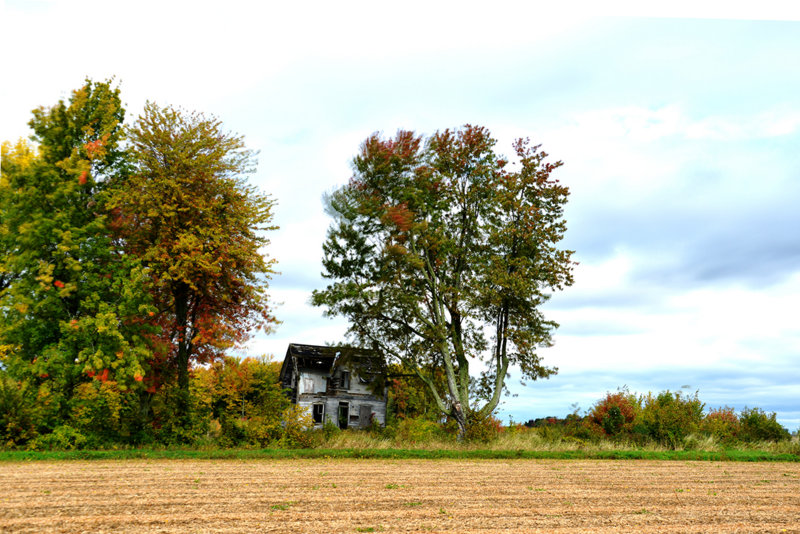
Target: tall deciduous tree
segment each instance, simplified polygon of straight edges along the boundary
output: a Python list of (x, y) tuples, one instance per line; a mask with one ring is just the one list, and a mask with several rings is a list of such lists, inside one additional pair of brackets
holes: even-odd
[(180, 391), (188, 392), (191, 362), (208, 362), (221, 355), (224, 350), (246, 339), (249, 331), (256, 327), (270, 328), (274, 321), (266, 292), (273, 265), (259, 250), (269, 242), (262, 232), (277, 228), (271, 225), (273, 200), (246, 183), (245, 175), (254, 170), (254, 154), (246, 148), (242, 138), (223, 131), (220, 121), (215, 118), (148, 103), (129, 133), (137, 169), (113, 200), (128, 252), (140, 258), (150, 273), (149, 288), (158, 311), (150, 320), (162, 327), (158, 357), (154, 364), (161, 372), (157, 380), (161, 383), (174, 379)]
[(61, 101), (52, 107), (35, 109), (30, 123), (35, 143), (3, 143), (0, 188), (0, 355), (5, 369), (16, 378), (56, 393), (62, 413), (76, 386), (94, 377), (115, 381), (123, 387), (136, 386), (146, 372), (143, 362), (149, 355), (142, 324), (136, 319), (148, 309), (141, 287), (143, 272), (132, 258), (116, 253), (107, 212), (108, 193), (124, 181), (128, 164), (126, 153), (120, 146), (124, 113), (117, 89), (108, 82), (88, 82), (72, 94), (68, 102)]
[[(456, 131), (437, 132), (426, 141), (404, 130), (388, 141), (376, 134), (366, 139), (353, 162), (354, 174), (349, 183), (329, 196), (329, 210), (334, 219), (324, 246), (323, 275), (332, 281), (325, 289), (313, 292), (313, 304), (326, 307), (326, 315), (341, 315), (349, 319), (352, 340), (402, 362), (427, 384), (441, 412), (456, 419), (462, 436), (470, 422), (486, 418), (497, 407), (510, 365), (516, 365), (527, 379), (545, 378), (557, 370), (543, 366), (536, 349), (550, 344), (555, 323), (545, 319), (540, 309), (552, 291), (572, 284), (572, 252), (557, 247), (566, 229), (563, 213), (569, 190), (549, 176), (561, 163), (546, 163), (546, 154), (522, 139), (514, 144), (517, 162), (513, 166), (494, 152), (495, 141), (486, 129), (468, 125)], [(485, 369), (479, 378), (470, 374), (470, 363), (481, 360)], [(439, 387), (434, 379), (437, 368), (445, 371), (446, 388)]]

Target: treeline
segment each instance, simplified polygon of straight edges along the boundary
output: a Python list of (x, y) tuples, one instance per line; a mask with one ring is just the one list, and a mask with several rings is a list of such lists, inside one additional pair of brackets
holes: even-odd
[(190, 376), (192, 367), (217, 361), (256, 328), (269, 329), (274, 322), (266, 290), (273, 263), (262, 254), (271, 225), (273, 200), (248, 185), (245, 177), (255, 169), (255, 159), (240, 137), (225, 131), (217, 118), (148, 103), (131, 125), (126, 125), (119, 89), (110, 82), (87, 82), (67, 99), (33, 111), (31, 141), (3, 142), (0, 183), (0, 422), (2, 444), (82, 442), (117, 440), (134, 443), (149, 439), (193, 442), (199, 431)]
[(262, 359), (225, 357), (210, 365), (191, 369), (187, 412), (182, 417), (175, 413), (174, 388), (162, 388), (145, 396), (147, 406), (143, 406), (141, 392), (125, 387), (113, 380), (101, 378), (80, 384), (63, 409), (59, 393), (40, 388), (32, 389), (28, 383), (15, 381), (6, 375), (0, 377), (0, 444), (5, 448), (19, 448), (35, 450), (68, 449), (85, 449), (182, 444), (197, 447), (249, 447), (258, 446), (301, 447), (310, 445), (310, 417), (290, 404), (279, 383), (280, 363)]
[(26, 383), (17, 382), (6, 375), (0, 378), (0, 438), (3, 448), (41, 450), (104, 449), (125, 447), (157, 447), (177, 444), (203, 448), (326, 448), (379, 448), (387, 446), (434, 448), (473, 446), (514, 449), (562, 449), (595, 447), (641, 448), (651, 446), (678, 450), (763, 447), (767, 443), (788, 443), (780, 452), (800, 453), (799, 444), (789, 445), (790, 433), (776, 421), (776, 415), (753, 407), (737, 413), (729, 407), (706, 410), (698, 396), (666, 391), (658, 394), (635, 395), (625, 390), (608, 394), (583, 415), (572, 413), (563, 418), (549, 417), (521, 423), (502, 423), (493, 416), (471, 425), (465, 441), (458, 441), (458, 426), (453, 420), (442, 420), (424, 385), (397, 365), (389, 366), (387, 425), (362, 431), (342, 431), (330, 423), (320, 430), (313, 430), (310, 415), (290, 404), (279, 383), (280, 363), (264, 359), (225, 357), (207, 366), (195, 367), (190, 373), (187, 415), (182, 419), (175, 414), (174, 388), (162, 388), (147, 395), (148, 407), (142, 407), (139, 393), (103, 376), (81, 384), (70, 400), (65, 418), (54, 395), (41, 388), (31, 392)]

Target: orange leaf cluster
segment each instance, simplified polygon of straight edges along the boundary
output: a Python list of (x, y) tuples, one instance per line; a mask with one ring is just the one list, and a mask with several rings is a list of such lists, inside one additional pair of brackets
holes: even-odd
[(105, 134), (102, 138), (89, 142), (84, 145), (87, 155), (90, 160), (103, 155), (105, 152), (105, 145), (109, 138), (109, 134)]

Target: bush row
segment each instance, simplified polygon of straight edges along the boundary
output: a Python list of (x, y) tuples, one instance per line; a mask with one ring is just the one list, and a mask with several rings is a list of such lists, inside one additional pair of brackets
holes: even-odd
[(725, 445), (737, 443), (776, 442), (790, 439), (790, 434), (776, 419), (776, 413), (767, 413), (758, 408), (745, 408), (737, 414), (732, 407), (722, 407), (704, 411), (705, 405), (698, 399), (698, 394), (688, 395), (678, 392), (664, 391), (656, 395), (650, 393), (638, 396), (623, 389), (615, 393), (609, 393), (595, 404), (584, 417), (573, 414), (562, 420), (551, 418), (529, 421), (526, 425), (534, 427), (561, 426), (567, 435), (584, 440), (595, 440), (605, 439), (643, 444), (651, 442), (670, 448), (686, 447), (689, 438), (712, 437), (716, 441)]
[[(227, 358), (207, 368), (198, 368), (193, 371), (188, 396), (175, 388), (164, 387), (156, 391), (133, 391), (112, 380), (90, 380), (76, 385), (68, 396), (49, 390), (45, 384), (36, 385), (15, 381), (0, 371), (0, 448), (41, 450), (182, 445), (220, 447), (302, 447), (311, 445), (306, 429), (310, 426), (310, 415), (292, 406), (280, 387), (278, 379), (280, 364), (264, 360)], [(185, 416), (178, 416), (180, 405), (190, 406)]]
[[(155, 392), (133, 392), (112, 381), (95, 380), (78, 384), (68, 400), (44, 388), (14, 381), (0, 372), (0, 449), (63, 450), (174, 445), (221, 448), (236, 447), (316, 447), (334, 444), (342, 432), (332, 424), (319, 431), (312, 431), (309, 414), (290, 405), (278, 382), (279, 363), (255, 359), (238, 360), (231, 358), (194, 371), (187, 399), (174, 389), (165, 388)], [(469, 442), (490, 443), (503, 436), (535, 431), (538, 439), (548, 442), (600, 443), (606, 441), (642, 446), (654, 443), (667, 448), (692, 448), (692, 440), (708, 437), (727, 447), (740, 443), (777, 442), (790, 439), (789, 432), (777, 422), (775, 413), (767, 413), (758, 408), (746, 408), (737, 414), (730, 406), (704, 411), (705, 405), (694, 395), (665, 391), (658, 394), (635, 395), (623, 390), (602, 397), (583, 417), (576, 412), (562, 419), (553, 417), (504, 426), (495, 417), (471, 421), (465, 438)], [(451, 421), (441, 421), (419, 401), (419, 406), (397, 402), (390, 387), (389, 410), (386, 428), (372, 427), (364, 439), (388, 441), (397, 445), (456, 442), (457, 426)], [(176, 407), (181, 403), (190, 407), (186, 416), (178, 417)]]

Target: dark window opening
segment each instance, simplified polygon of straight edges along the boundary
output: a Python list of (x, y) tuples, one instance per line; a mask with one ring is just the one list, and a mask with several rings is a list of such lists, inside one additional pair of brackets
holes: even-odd
[(347, 390), (350, 388), (350, 372), (344, 371), (341, 374), (341, 388)]
[(315, 424), (319, 423), (319, 424), (323, 423), (324, 413), (324, 404), (314, 404), (312, 408), (312, 417)]
[(338, 409), (338, 425), (340, 429), (347, 429), (349, 425), (349, 404), (345, 402), (340, 402)]

